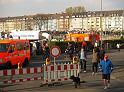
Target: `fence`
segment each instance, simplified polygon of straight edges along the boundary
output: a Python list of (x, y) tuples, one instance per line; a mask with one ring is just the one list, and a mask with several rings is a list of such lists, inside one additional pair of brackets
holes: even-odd
[(79, 65), (77, 64), (57, 64), (59, 65), (54, 65), (44, 66), (44, 83), (45, 83), (60, 82), (61, 80), (61, 82), (66, 80), (70, 80), (69, 79), (71, 75), (78, 76), (79, 72)]
[[(34, 67), (34, 68), (20, 69), (21, 70), (16, 69), (8, 70), (1, 70), (0, 73), (0, 83), (11, 83), (22, 82), (34, 80), (40, 80), (38, 79), (42, 80), (43, 78), (43, 67)], [(36, 73), (41, 73), (42, 76), (38, 77), (36, 77), (36, 76), (31, 78), (30, 75), (34, 74), (38, 74)]]
[(70, 76), (73, 75), (78, 76), (79, 70), (79, 64), (57, 64), (55, 65), (45, 65), (41, 67), (37, 67), (31, 68), (22, 69), (18, 70), (19, 69), (5, 70), (0, 70), (0, 83), (12, 83), (23, 82), (27, 81), (40, 80), (44, 83), (42, 84), (47, 84), (55, 82), (62, 82), (68, 80), (69, 80)]

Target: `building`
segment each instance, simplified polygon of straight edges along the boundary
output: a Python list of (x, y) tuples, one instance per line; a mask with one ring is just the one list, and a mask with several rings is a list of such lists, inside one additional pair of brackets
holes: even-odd
[[(12, 30), (35, 30), (52, 31), (70, 31), (74, 30), (75, 31), (92, 32), (98, 32), (102, 33), (103, 37), (103, 39), (110, 39), (116, 38), (116, 39), (124, 35), (124, 10), (114, 10), (110, 11), (91, 11), (79, 13), (73, 14), (60, 13), (58, 14), (40, 14), (25, 16), (10, 17), (0, 18), (0, 32), (8, 32)], [(113, 35), (113, 38), (112, 37)]]

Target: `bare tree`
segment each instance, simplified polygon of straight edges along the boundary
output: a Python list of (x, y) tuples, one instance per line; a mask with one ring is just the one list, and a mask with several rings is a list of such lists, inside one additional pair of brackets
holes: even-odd
[(79, 13), (86, 12), (85, 7), (83, 6), (79, 6), (75, 7), (70, 7), (65, 9), (65, 12), (70, 14), (75, 13)]

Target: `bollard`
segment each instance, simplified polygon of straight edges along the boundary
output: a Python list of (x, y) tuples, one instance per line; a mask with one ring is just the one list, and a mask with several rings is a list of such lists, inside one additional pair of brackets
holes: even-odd
[(50, 63), (50, 59), (48, 58), (46, 58), (46, 65), (49, 65)]
[(73, 64), (76, 64), (77, 62), (77, 57), (75, 56), (73, 56)]
[(18, 68), (19, 70), (22, 69), (22, 63), (19, 62), (18, 64)]

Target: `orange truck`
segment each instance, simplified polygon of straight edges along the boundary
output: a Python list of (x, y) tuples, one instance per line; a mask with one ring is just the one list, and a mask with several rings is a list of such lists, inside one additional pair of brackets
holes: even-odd
[(5, 40), (0, 40), (0, 67), (4, 66), (8, 68), (11, 68), (13, 66), (18, 65), (18, 63), (20, 63), (24, 66), (27, 66), (29, 64), (30, 58), (30, 45), (29, 40), (24, 40), (16, 39), (18, 40), (10, 39), (3, 39)]
[(70, 34), (66, 34), (65, 37), (65, 41), (74, 41), (78, 42), (87, 41), (91, 42), (91, 43), (95, 41), (95, 42), (100, 40), (99, 34), (88, 34), (86, 33), (82, 34), (78, 33), (80, 34), (76, 33), (72, 33)]
[(66, 34), (65, 37), (65, 41), (84, 41), (86, 38), (87, 41), (91, 40), (89, 38), (89, 34), (82, 34), (72, 33), (70, 34)]

